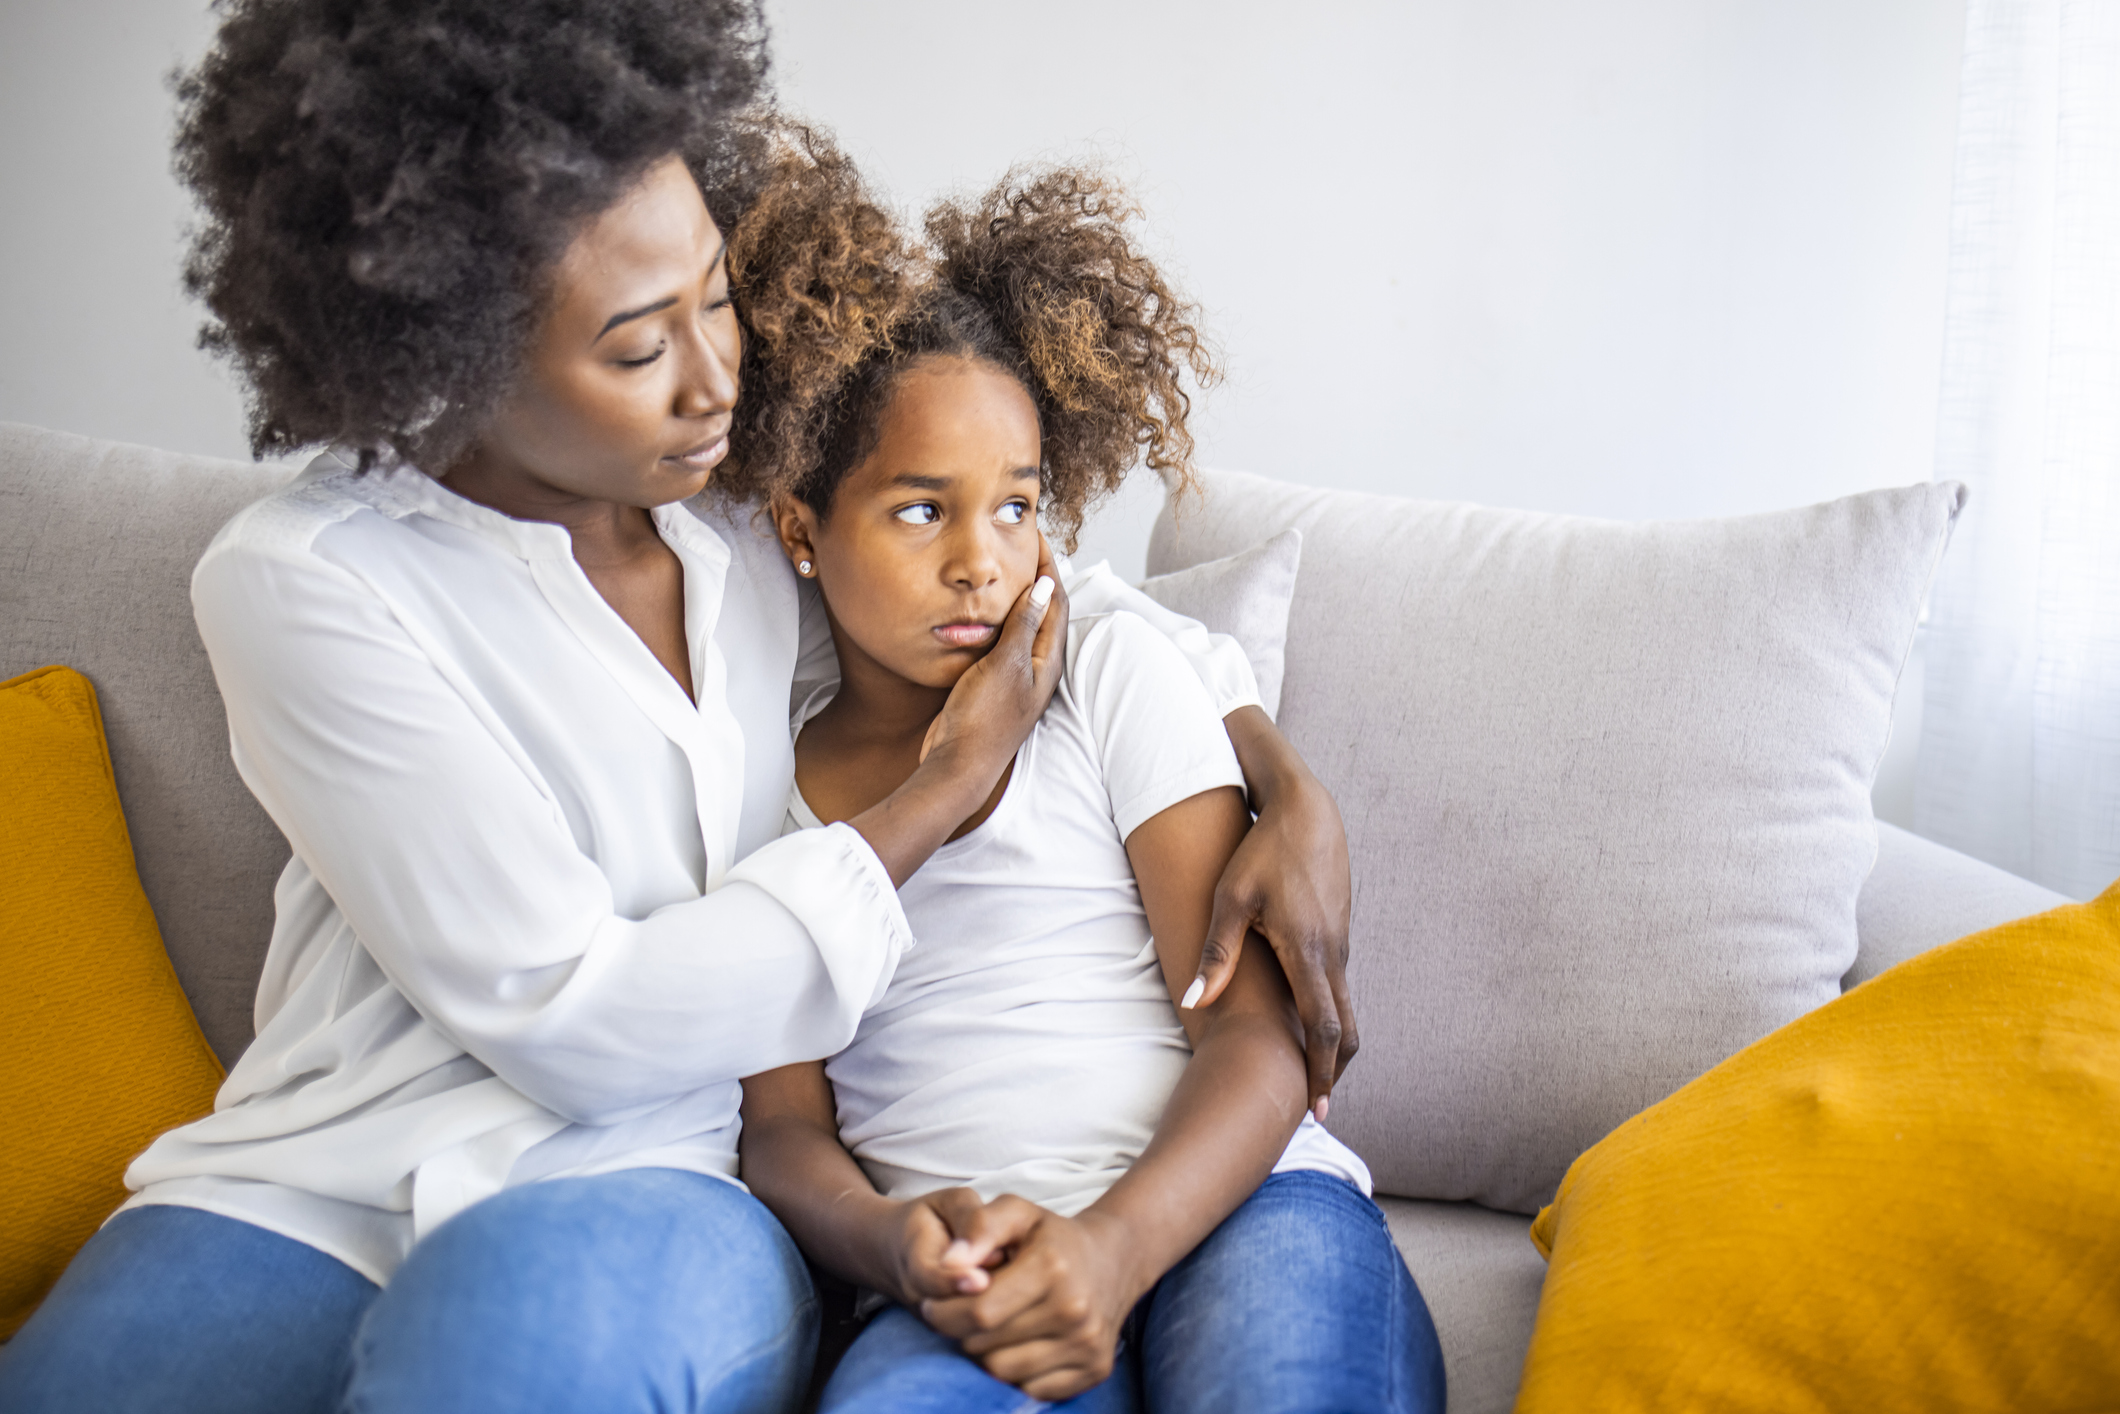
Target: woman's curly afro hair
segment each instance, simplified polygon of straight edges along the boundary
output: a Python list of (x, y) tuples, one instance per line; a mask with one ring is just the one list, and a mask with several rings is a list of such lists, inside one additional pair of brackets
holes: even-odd
[(732, 288), (747, 337), (730, 451), (713, 484), (726, 496), (792, 495), (824, 513), (843, 479), (872, 450), (897, 377), (920, 359), (941, 356), (978, 360), (1015, 377), (1030, 394), (1039, 417), (1043, 455), (1041, 508), (1048, 525), (1070, 549), (1087, 508), (1115, 489), (1138, 460), (1180, 489), (1191, 484), (1188, 376), (1203, 387), (1218, 376), (1192, 306), (1181, 299), (1128, 237), (1137, 209), (1111, 180), (1085, 167), (1014, 171), (976, 203), (941, 203), (927, 214), (925, 248), (913, 246), (822, 132), (797, 126), (765, 140), (777, 144), (728, 246)]
[(710, 197), (743, 185), (730, 116), (760, 95), (765, 71), (764, 24), (749, 0), (222, 0), (218, 43), (181, 82), (176, 168), (203, 208), (185, 280), (212, 313), (200, 342), (236, 363), (251, 387), (251, 444), (258, 455), (327, 442), (419, 460), (440, 471), (476, 433), (512, 385), (548, 295), (550, 272), (574, 234), (667, 155), (683, 155)]

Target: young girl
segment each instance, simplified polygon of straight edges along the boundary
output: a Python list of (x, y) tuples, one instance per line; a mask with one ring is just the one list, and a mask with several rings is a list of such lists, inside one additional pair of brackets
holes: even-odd
[[(818, 1263), (894, 1302), (862, 1332), (826, 1387), (822, 1409), (1022, 1409), (1024, 1397), (1096, 1410), (1441, 1410), (1444, 1386), (1433, 1324), (1369, 1194), (1367, 1169), (1306, 1112), (1305, 1061), (1285, 982), (1271, 952), (1253, 940), (1215, 996), (1195, 986), (1217, 877), (1249, 826), (1241, 774), (1206, 692), (1166, 639), (1130, 613), (1075, 618), (1060, 687), (993, 794), (901, 890), (915, 943), (840, 1054), (745, 1080), (742, 1176)], [(1180, 485), (1190, 473), (1183, 371), (1212, 376), (1190, 311), (1127, 241), (1123, 197), (1095, 174), (1065, 169), (1001, 185), (977, 206), (939, 206), (927, 220), (931, 256), (911, 256), (845, 163), (816, 142), (788, 157), (730, 245), (748, 341), (739, 484), (765, 488), (789, 560), (824, 593), (841, 674), (800, 711), (789, 829), (818, 827), (866, 811), (912, 773), (950, 686), (995, 642), (1004, 614), (1038, 572), (1041, 519), (1066, 535), (1138, 455)]]

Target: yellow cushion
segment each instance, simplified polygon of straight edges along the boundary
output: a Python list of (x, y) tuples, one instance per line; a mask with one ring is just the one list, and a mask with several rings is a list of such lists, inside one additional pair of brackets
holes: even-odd
[(1532, 1231), (1551, 1261), (1517, 1406), (1519, 1414), (1600, 1411), (2074, 1411), (2120, 1406), (2120, 914), (2120, 884), (2097, 900), (2012, 923), (1916, 957), (1759, 1042), (1627, 1123), (1579, 1158)]
[(210, 1111), (223, 1072), (187, 1005), (137, 876), (93, 689), (84, 676), (50, 666), (0, 683), (0, 1339), (12, 1334), (43, 1297), (73, 1254), (125, 1197), (121, 1177), (128, 1162), (159, 1132)]

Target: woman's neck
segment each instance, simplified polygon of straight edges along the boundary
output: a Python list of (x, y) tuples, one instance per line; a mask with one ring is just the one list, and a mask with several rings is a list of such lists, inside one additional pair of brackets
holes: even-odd
[(475, 452), (462, 458), (437, 479), (457, 494), (515, 519), (555, 523), (569, 532), (576, 559), (586, 567), (622, 563), (660, 544), (652, 514), (644, 509), (555, 487), (521, 470)]

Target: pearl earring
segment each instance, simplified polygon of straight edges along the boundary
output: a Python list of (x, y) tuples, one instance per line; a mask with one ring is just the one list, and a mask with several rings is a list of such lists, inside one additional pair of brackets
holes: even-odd
[(813, 566), (811, 560), (805, 559), (799, 562), (797, 566), (798, 573), (803, 576), (807, 577), (811, 575), (813, 571)]

